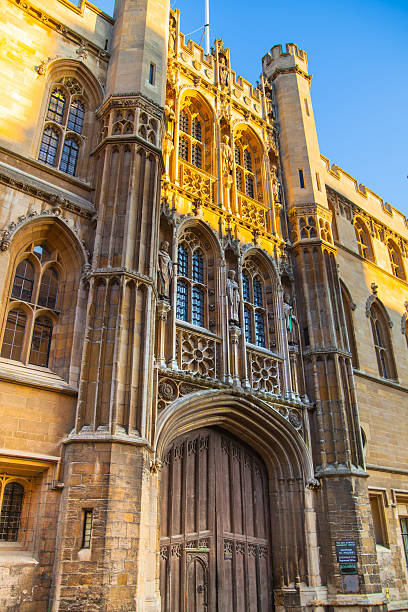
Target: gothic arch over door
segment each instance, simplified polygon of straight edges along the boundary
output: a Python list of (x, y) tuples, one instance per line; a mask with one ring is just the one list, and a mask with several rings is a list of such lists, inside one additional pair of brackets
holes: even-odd
[(268, 480), (265, 466), (261, 458), (249, 447), (223, 430), (216, 428), (202, 428), (176, 438), (164, 455), (161, 485), (161, 536), (160, 543), (162, 612), (269, 612), (273, 611)]

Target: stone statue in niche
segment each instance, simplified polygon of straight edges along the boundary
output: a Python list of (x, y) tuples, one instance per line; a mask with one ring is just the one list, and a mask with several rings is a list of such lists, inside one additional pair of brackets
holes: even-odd
[(223, 135), (223, 141), (221, 146), (222, 154), (222, 170), (224, 176), (232, 175), (233, 171), (233, 156), (232, 149), (229, 143), (230, 140), (228, 135)]
[(280, 202), (280, 183), (278, 179), (277, 174), (276, 167), (272, 165), (271, 171), (271, 175), (273, 194), (274, 203), (276, 203)]
[(223, 178), (224, 196), (224, 206), (227, 211), (231, 211), (231, 189), (233, 182), (233, 156), (232, 149), (229, 143), (229, 136), (225, 135), (223, 137), (223, 141), (221, 145), (222, 169)]
[(288, 342), (289, 345), (297, 345), (297, 319), (293, 307), (291, 303), (291, 299), (289, 293), (285, 292), (283, 298), (283, 311), (285, 324), (287, 332)]
[(222, 87), (228, 87), (229, 83), (229, 77), (228, 68), (226, 64), (226, 61), (224, 56), (220, 55), (219, 58), (219, 75), (220, 83)]
[(228, 311), (230, 324), (231, 323), (239, 325), (239, 315), (240, 295), (239, 288), (238, 284), (235, 279), (235, 274), (236, 274), (234, 270), (229, 270), (227, 279), (226, 284), (227, 295), (228, 301)]
[(169, 253), (169, 245), (168, 241), (163, 241), (160, 246), (158, 254), (158, 291), (161, 298), (169, 299), (170, 295), (170, 287), (173, 274), (173, 268), (171, 259)]

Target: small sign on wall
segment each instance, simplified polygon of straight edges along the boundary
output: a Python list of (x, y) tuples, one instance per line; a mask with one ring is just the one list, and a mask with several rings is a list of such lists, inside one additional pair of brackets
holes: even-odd
[(359, 577), (357, 571), (357, 557), (356, 540), (343, 540), (341, 541), (336, 541), (336, 551), (337, 559), (339, 564), (342, 582), (343, 593), (359, 593)]

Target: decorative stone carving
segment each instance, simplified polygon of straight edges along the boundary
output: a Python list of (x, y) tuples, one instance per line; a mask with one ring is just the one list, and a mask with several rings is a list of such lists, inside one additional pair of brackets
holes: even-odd
[(280, 363), (276, 358), (267, 356), (254, 351), (248, 351), (248, 359), (250, 368), (251, 380), (251, 386), (258, 391), (270, 393), (279, 393), (280, 389)]
[(216, 356), (215, 341), (204, 336), (185, 331), (182, 333), (181, 350), (181, 361), (182, 369), (196, 375), (207, 377), (215, 378), (216, 374)]
[(312, 478), (307, 481), (306, 488), (312, 491), (315, 491), (320, 489), (321, 487), (320, 481), (315, 478)]
[(232, 175), (233, 171), (233, 154), (232, 149), (230, 145), (230, 139), (228, 135), (224, 135), (221, 147), (222, 155), (222, 168), (224, 176), (228, 176)]
[(287, 331), (288, 345), (294, 345), (298, 343), (297, 330), (297, 320), (293, 307), (291, 303), (290, 295), (285, 291), (283, 298), (283, 310), (285, 325)]
[(173, 268), (172, 261), (169, 254), (169, 245), (168, 241), (163, 241), (160, 246), (158, 254), (158, 290), (160, 297), (166, 298), (168, 299), (170, 295), (170, 288), (171, 282), (173, 275)]
[(226, 284), (226, 289), (228, 301), (228, 310), (229, 318), (230, 322), (239, 325), (239, 315), (240, 295), (239, 288), (238, 284), (235, 279), (235, 270), (229, 270), (227, 279)]
[(150, 461), (150, 473), (153, 474), (157, 474), (161, 469), (163, 464), (161, 460), (160, 459), (156, 457)]
[(288, 419), (291, 424), (297, 429), (301, 428), (302, 422), (302, 418), (300, 413), (296, 410), (290, 410), (289, 412)]
[(170, 402), (174, 400), (178, 397), (178, 390), (177, 386), (175, 382), (169, 379), (162, 379), (158, 386), (158, 393), (159, 397), (167, 402)]

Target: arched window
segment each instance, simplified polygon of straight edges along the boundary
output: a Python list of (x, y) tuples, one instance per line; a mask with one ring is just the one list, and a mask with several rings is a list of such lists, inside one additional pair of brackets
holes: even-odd
[(260, 159), (259, 146), (253, 134), (247, 130), (238, 130), (235, 135), (234, 144), (235, 171), (236, 183), (236, 187), (238, 191), (253, 199), (262, 200), (262, 182), (260, 166)]
[(183, 106), (179, 116), (179, 158), (190, 163), (196, 167), (212, 174), (212, 158), (210, 141), (211, 137), (211, 132), (210, 115), (204, 104), (201, 104), (199, 100), (191, 98), (188, 95), (183, 101)]
[(372, 245), (370, 235), (368, 230), (366, 226), (361, 219), (357, 218), (355, 224), (355, 231), (357, 243), (358, 248), (360, 256), (364, 258), (374, 262), (374, 258)]
[(3, 332), (1, 351), (1, 356), (5, 358), (32, 364), (48, 368), (54, 322), (58, 317), (58, 310), (60, 275), (61, 265), (57, 251), (45, 243), (37, 243), (33, 243), (28, 246), (21, 261), (17, 265), (10, 294), (6, 323)]
[(244, 305), (244, 322), (245, 340), (250, 343), (254, 343), (259, 346), (263, 347), (267, 347), (267, 341), (265, 319), (266, 312), (264, 306), (264, 285), (262, 280), (258, 274), (254, 275), (244, 269), (242, 276), (242, 281)]
[(17, 541), (21, 518), (24, 496), (24, 487), (18, 482), (13, 481), (5, 484), (2, 492), (0, 520), (0, 541), (6, 541), (13, 542)]
[(397, 379), (394, 357), (393, 355), (389, 324), (387, 316), (382, 305), (378, 300), (371, 305), (369, 314), (374, 345), (377, 359), (377, 363), (380, 376), (387, 379)]
[(207, 310), (208, 292), (208, 269), (206, 253), (201, 241), (196, 234), (187, 230), (182, 237), (178, 249), (177, 272), (178, 276), (177, 281), (177, 293), (176, 316), (177, 319), (188, 322), (201, 327), (208, 327), (209, 323)]
[(400, 250), (396, 244), (393, 240), (389, 240), (387, 244), (388, 251), (393, 275), (402, 280), (405, 280), (405, 273)]
[[(63, 172), (72, 175), (76, 174), (79, 153), (81, 145), (81, 137), (84, 125), (86, 109), (84, 100), (86, 93), (83, 86), (75, 79), (71, 77), (64, 77), (60, 82), (51, 88), (45, 119), (46, 123), (42, 135), (38, 159), (47, 164), (58, 168)], [(72, 132), (76, 134), (75, 138), (72, 137)]]
[(34, 281), (34, 270), (32, 264), (25, 258), (18, 266), (16, 270), (12, 291), (12, 297), (18, 299), (29, 302), (31, 301)]

